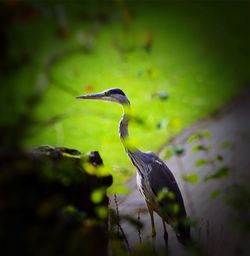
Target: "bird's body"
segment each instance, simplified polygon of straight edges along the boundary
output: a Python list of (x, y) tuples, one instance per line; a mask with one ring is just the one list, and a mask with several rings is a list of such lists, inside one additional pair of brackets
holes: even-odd
[[(185, 217), (186, 213), (180, 191), (178, 187), (175, 179), (173, 175), (165, 164), (165, 163), (160, 160), (154, 153), (146, 153), (138, 152), (143, 160), (139, 162), (146, 170), (146, 175), (142, 174), (140, 170), (137, 173), (137, 181), (138, 187), (142, 195), (144, 195), (146, 201), (153, 209), (156, 212), (169, 223), (173, 223), (176, 216), (170, 216), (172, 215), (166, 216), (160, 212), (160, 208), (163, 202), (157, 202), (156, 197), (161, 192), (163, 188), (167, 188), (170, 192), (171, 191), (175, 194), (175, 198), (171, 199), (164, 198), (164, 200), (168, 205), (171, 203), (178, 203), (180, 207), (180, 211), (178, 211), (178, 217)], [(166, 187), (166, 183), (169, 185)], [(140, 169), (136, 166), (138, 170)]]
[[(172, 173), (166, 165), (158, 156), (151, 152), (147, 153), (139, 151), (137, 151), (132, 154), (128, 153), (129, 157), (137, 169), (137, 184), (140, 192), (143, 196), (149, 209), (151, 209), (159, 215), (162, 219), (173, 227), (180, 242), (186, 243), (184, 242), (189, 239), (190, 235), (189, 227), (184, 227), (186, 226), (182, 224), (186, 217), (186, 212), (182, 196), (177, 183)], [(163, 193), (165, 192), (165, 195), (159, 196)], [(142, 173), (142, 169), (144, 170)]]
[[(132, 152), (126, 151), (133, 164), (137, 169), (137, 185), (140, 192), (143, 196), (145, 200), (148, 207), (149, 211), (152, 210), (150, 214), (152, 214), (152, 211), (156, 212), (162, 219), (173, 227), (176, 233), (177, 237), (180, 242), (185, 243), (190, 237), (190, 232), (189, 227), (185, 227), (184, 223), (186, 216), (186, 212), (182, 196), (177, 183), (174, 176), (165, 163), (155, 154), (151, 152), (142, 152), (138, 149)], [(152, 230), (152, 234), (154, 235), (155, 230)]]
[(96, 94), (80, 96), (77, 98), (90, 99), (98, 99), (117, 102), (123, 106), (124, 112), (119, 125), (119, 132), (121, 140), (128, 156), (137, 170), (137, 184), (140, 192), (144, 197), (150, 214), (152, 227), (152, 236), (155, 236), (155, 230), (153, 212), (155, 212), (162, 218), (164, 227), (164, 236), (167, 240), (167, 233), (165, 223), (166, 222), (172, 226), (176, 233), (178, 240), (183, 243), (190, 239), (190, 227), (185, 224), (186, 212), (182, 196), (174, 176), (165, 163), (155, 154), (151, 152), (143, 152), (133, 146), (131, 146), (129, 142), (128, 124), (131, 117), (130, 114), (130, 103), (123, 91), (119, 89), (109, 89), (109, 90)]

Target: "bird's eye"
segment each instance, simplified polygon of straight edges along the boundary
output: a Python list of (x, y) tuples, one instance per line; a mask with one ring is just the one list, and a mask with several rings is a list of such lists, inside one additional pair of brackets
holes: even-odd
[(110, 96), (111, 95), (109, 91), (105, 92), (106, 97), (107, 96)]

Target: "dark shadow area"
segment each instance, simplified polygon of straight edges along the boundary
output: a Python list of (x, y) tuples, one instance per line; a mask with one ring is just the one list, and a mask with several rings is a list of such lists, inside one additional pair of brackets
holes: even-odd
[[(42, 147), (28, 152), (20, 151), (1, 151), (0, 158), (0, 164), (1, 168), (0, 179), (1, 192), (0, 193), (1, 202), (0, 209), (1, 220), (0, 224), (1, 254), (10, 255), (107, 255), (108, 245), (108, 199), (105, 194), (106, 188), (112, 184), (112, 176), (99, 177), (87, 173), (83, 168), (84, 161), (88, 162), (95, 169), (102, 164), (102, 160), (97, 152), (91, 152), (85, 159), (80, 157), (80, 152), (74, 150), (63, 148)], [(101, 189), (102, 193), (98, 202), (94, 202), (90, 199), (93, 192)]]

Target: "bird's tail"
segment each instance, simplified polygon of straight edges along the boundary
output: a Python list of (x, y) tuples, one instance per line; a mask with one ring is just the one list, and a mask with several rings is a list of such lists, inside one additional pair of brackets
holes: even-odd
[(176, 235), (179, 242), (186, 246), (191, 246), (193, 243), (191, 236), (190, 228), (190, 224), (189, 226), (188, 224), (184, 222), (180, 222), (180, 224), (179, 222), (176, 228)]

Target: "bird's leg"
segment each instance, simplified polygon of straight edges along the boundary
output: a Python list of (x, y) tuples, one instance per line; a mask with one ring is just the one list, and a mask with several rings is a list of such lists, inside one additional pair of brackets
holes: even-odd
[(156, 234), (155, 225), (154, 221), (153, 210), (149, 204), (147, 203), (148, 210), (150, 215), (151, 223), (151, 239), (152, 237), (153, 250), (156, 251), (156, 242), (155, 244), (156, 240), (155, 242)]
[(162, 217), (162, 221), (164, 230), (164, 239), (166, 247), (168, 247), (168, 232), (167, 231), (165, 222), (163, 218)]
[(154, 220), (153, 211), (150, 205), (148, 203), (147, 205), (151, 220), (151, 233), (152, 239), (154, 239), (156, 235), (155, 225)]

